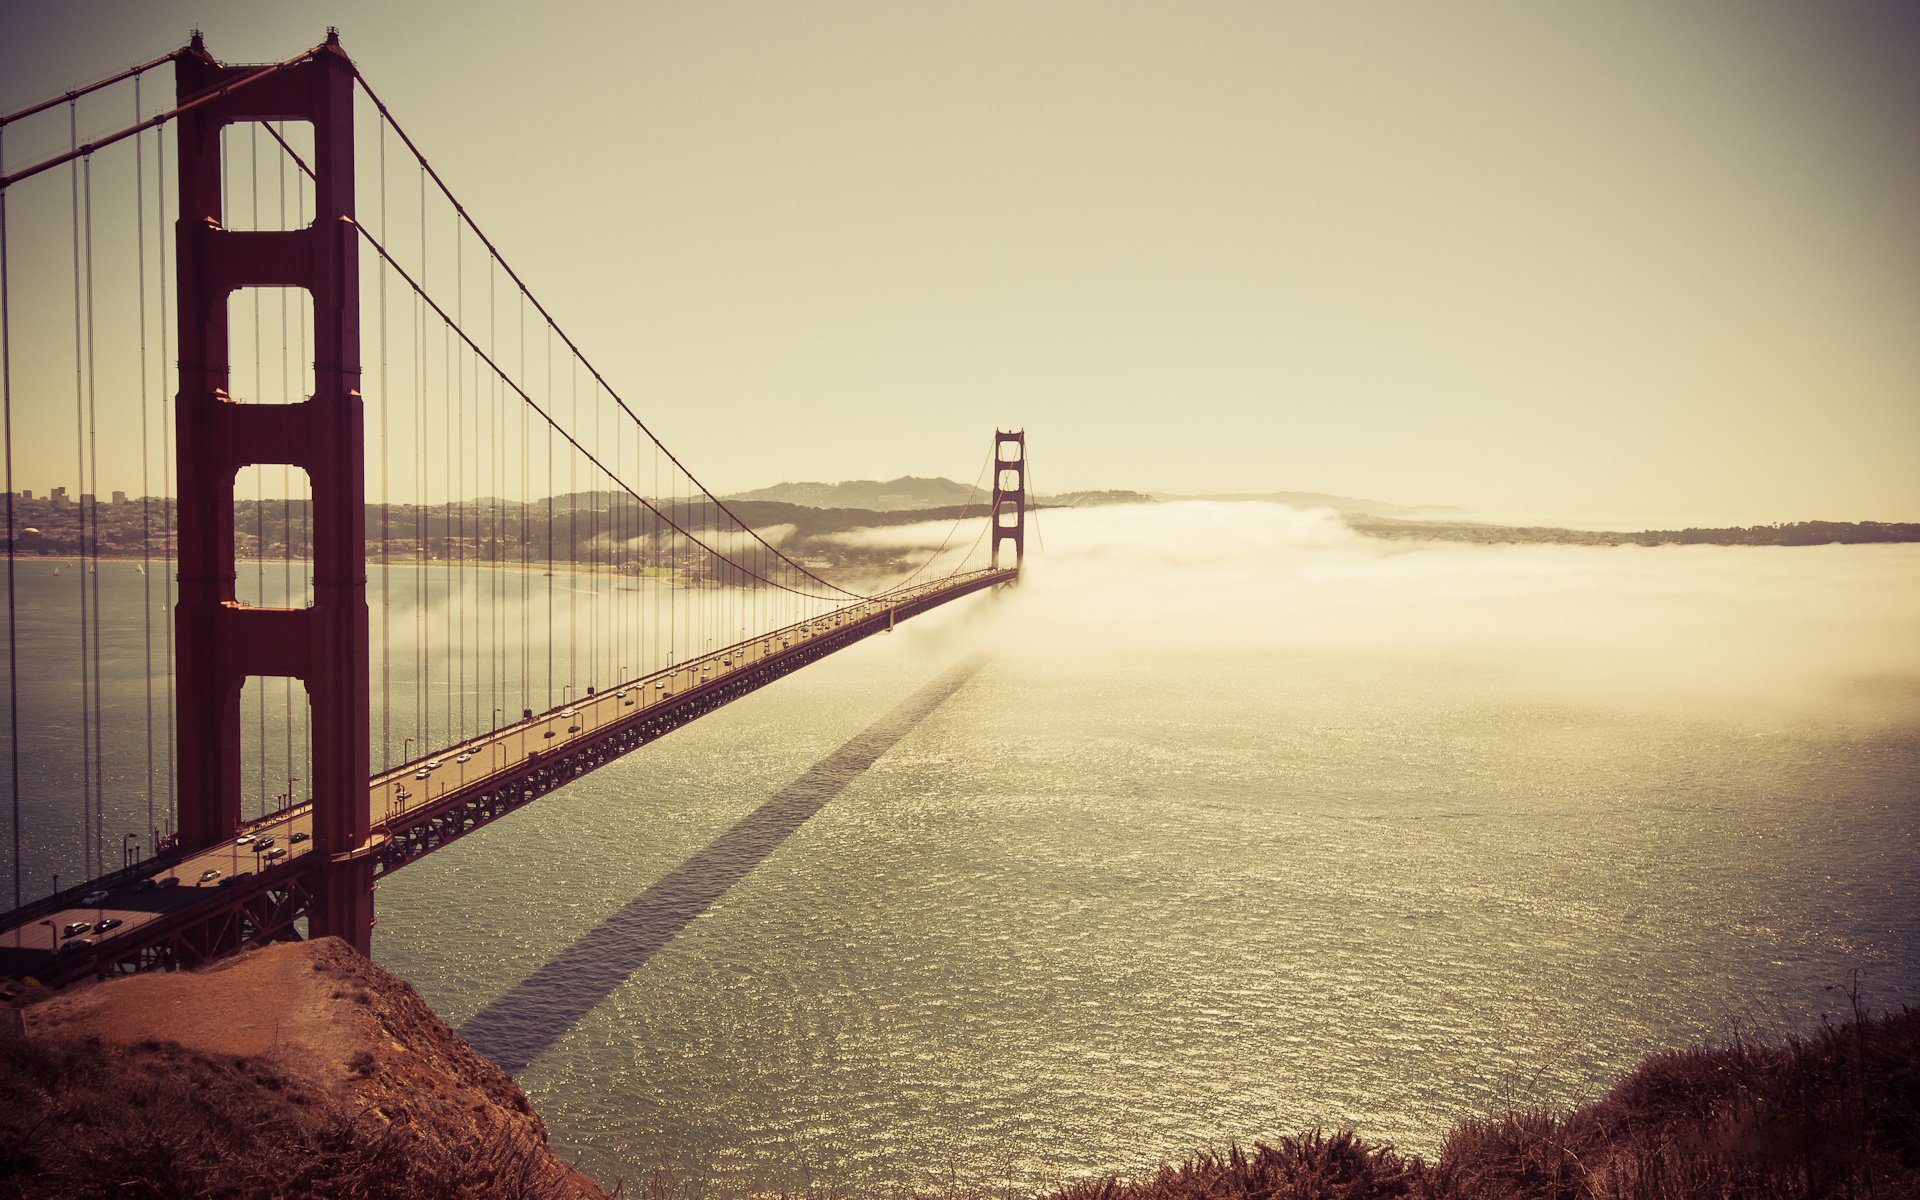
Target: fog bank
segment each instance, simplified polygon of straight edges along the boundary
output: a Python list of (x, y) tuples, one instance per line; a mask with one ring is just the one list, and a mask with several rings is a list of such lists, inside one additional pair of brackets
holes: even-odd
[(1382, 658), (1503, 674), (1525, 688), (1572, 699), (1630, 706), (1678, 706), (1709, 714), (1718, 706), (1920, 714), (1920, 546), (1717, 547), (1713, 546), (1605, 547), (1388, 542), (1354, 533), (1330, 513), (1263, 503), (1187, 503), (1046, 511), (1028, 535), (1028, 575), (1014, 597), (969, 621), (1005, 652), (1046, 660), (1245, 654)]

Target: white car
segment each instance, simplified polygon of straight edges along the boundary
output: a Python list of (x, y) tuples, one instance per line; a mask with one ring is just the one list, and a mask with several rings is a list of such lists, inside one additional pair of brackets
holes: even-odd
[(108, 899), (109, 893), (102, 890), (89, 892), (81, 898), (81, 905), (99, 905)]

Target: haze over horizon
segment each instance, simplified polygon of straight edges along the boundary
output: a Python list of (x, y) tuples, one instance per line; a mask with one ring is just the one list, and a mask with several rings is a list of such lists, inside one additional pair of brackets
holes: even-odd
[[(1718, 524), (1920, 517), (1920, 225), (1920, 15), (1899, 3), (1544, 9), (1503, 0), (1393, 13), (1234, 4), (985, 4), (908, 10), (857, 0), (803, 6), (558, 6), (531, 22), (517, 5), (474, 3), (451, 25), (432, 10), (348, 0), (321, 13), (227, 2), (50, 6), (0, 3), (0, 110), (9, 111), (181, 44), (195, 24), (226, 61), (274, 60), (318, 41), (328, 23), (509, 259), (666, 442), (722, 493), (795, 478), (971, 477), (993, 424), (1029, 430), (1040, 491), (1130, 488), (1188, 494), (1294, 489), (1559, 520)], [(28, 335), (43, 308), (48, 338), (72, 338), (72, 282), (62, 247), (42, 273), (15, 237), (17, 485), (72, 487), (72, 351)], [(137, 487), (131, 432), (105, 432), (100, 489)], [(39, 204), (68, 205), (65, 171), (10, 189), (17, 230)], [(126, 113), (83, 111), (82, 135), (123, 125)], [(35, 146), (9, 129), (7, 164), (29, 162)]]

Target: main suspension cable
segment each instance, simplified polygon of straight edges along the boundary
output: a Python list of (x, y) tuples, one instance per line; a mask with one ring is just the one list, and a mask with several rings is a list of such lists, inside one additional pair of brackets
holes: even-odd
[(723, 512), (752, 537), (797, 572), (842, 595), (857, 599), (872, 598), (841, 587), (817, 575), (786, 555), (764, 539), (712, 492), (667, 448), (610, 384), (563, 329), (477, 224), (432, 165), (355, 66), (355, 77), (371, 101), (434, 182), (460, 219), (481, 243), (566, 346), (636, 426), (658, 445), (672, 463)]

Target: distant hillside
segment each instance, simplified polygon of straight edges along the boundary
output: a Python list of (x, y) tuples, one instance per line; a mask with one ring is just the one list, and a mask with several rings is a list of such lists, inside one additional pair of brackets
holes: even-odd
[(1266, 493), (1242, 493), (1187, 495), (1154, 493), (1153, 498), (1161, 501), (1195, 500), (1234, 502), (1258, 501), (1276, 503), (1299, 508), (1329, 508), (1344, 515), (1405, 516), (1426, 513), (1454, 513), (1462, 510), (1447, 506), (1406, 506), (1374, 500), (1311, 492), (1282, 491)]
[(766, 501), (826, 509), (861, 509), (883, 512), (890, 512), (959, 506), (967, 502), (970, 486), (942, 478), (909, 477), (886, 481), (856, 480), (834, 483), (812, 482), (788, 482), (724, 497), (728, 501)]
[(1912, 542), (1920, 541), (1920, 523), (1806, 521), (1760, 526), (1626, 532), (1575, 530), (1553, 527), (1517, 527), (1464, 522), (1401, 520), (1357, 513), (1346, 518), (1346, 523), (1358, 532), (1381, 538), (1429, 541), (1455, 541), (1485, 544), (1538, 543), (1585, 545), (1722, 545), (1783, 546)]
[(1081, 508), (1101, 506), (1155, 503), (1155, 498), (1149, 494), (1126, 490), (1103, 490), (1099, 491), (1082, 491), (1032, 497), (1033, 504), (1051, 507)]

